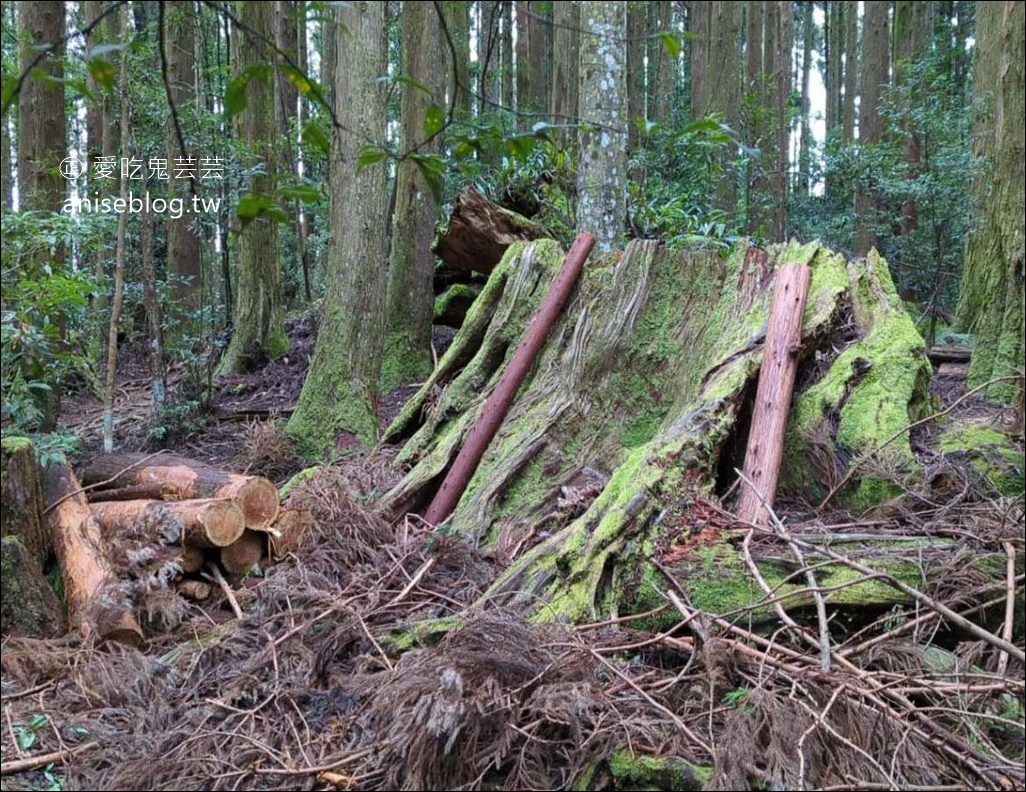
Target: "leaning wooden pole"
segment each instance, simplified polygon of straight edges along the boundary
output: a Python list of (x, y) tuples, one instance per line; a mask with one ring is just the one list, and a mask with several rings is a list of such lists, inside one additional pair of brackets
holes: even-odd
[(741, 520), (754, 523), (765, 522), (768, 515), (762, 501), (769, 507), (773, 505), (783, 452), (784, 439), (797, 372), (804, 309), (811, 280), (811, 269), (805, 264), (788, 263), (776, 273), (774, 295), (769, 316), (767, 332), (744, 466), (744, 475), (736, 513)]
[(562, 267), (528, 327), (507, 368), (485, 405), (480, 417), (470, 430), (459, 453), (425, 514), (425, 520), (434, 525), (439, 524), (451, 514), (475, 471), (484, 453), (502, 422), (518, 390), (563, 308), (595, 243), (595, 238), (586, 231), (578, 235), (566, 256)]

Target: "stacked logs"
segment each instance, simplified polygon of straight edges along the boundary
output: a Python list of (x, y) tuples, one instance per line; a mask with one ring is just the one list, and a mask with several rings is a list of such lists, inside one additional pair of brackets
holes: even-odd
[(206, 599), (212, 588), (200, 577), (206, 568), (219, 578), (221, 569), (230, 576), (239, 576), (283, 551), (282, 536), (295, 537), (297, 525), (306, 525), (303, 516), (280, 508), (277, 487), (266, 478), (229, 472), (195, 460), (168, 454), (117, 454), (98, 457), (81, 470), (79, 481), (66, 466), (50, 465), (47, 470), (48, 520), (65, 583), (70, 620), (85, 634), (129, 644), (141, 643), (144, 635), (130, 609), (104, 593), (118, 577), (109, 551), (128, 542), (143, 542), (160, 560), (172, 562), (180, 572), (174, 585), (179, 594), (191, 599)]

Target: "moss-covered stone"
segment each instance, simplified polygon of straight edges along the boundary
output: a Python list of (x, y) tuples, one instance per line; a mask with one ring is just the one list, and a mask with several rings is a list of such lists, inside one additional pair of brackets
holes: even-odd
[(306, 468), (295, 474), (278, 489), (279, 498), (283, 500), (289, 496), (294, 490), (314, 477), (322, 468), (320, 465), (315, 465)]
[(956, 425), (946, 430), (939, 439), (939, 449), (946, 455), (964, 455), (974, 469), (990, 488), (1003, 495), (1013, 497), (1022, 495), (1024, 490), (1024, 473), (1026, 462), (1021, 441), (1016, 443), (1003, 433), (984, 423), (968, 423)]

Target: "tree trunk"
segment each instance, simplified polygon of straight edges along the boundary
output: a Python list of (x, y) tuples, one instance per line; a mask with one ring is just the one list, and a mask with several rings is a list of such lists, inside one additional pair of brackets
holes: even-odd
[[(434, 194), (415, 160), (406, 160), (398, 164), (395, 191), (395, 205), (386, 304), (386, 328), (381, 367), (381, 391), (388, 394), (395, 386), (427, 377), (433, 365), (431, 346), (434, 300), (433, 283), (435, 259), (431, 249), (438, 211)], [(427, 90), (409, 85), (402, 85), (400, 151), (436, 155), (440, 150), (440, 139), (425, 140), (424, 123), (428, 111), (433, 105), (441, 109), (445, 104), (444, 53), (436, 46), (442, 30), (434, 6), (427, 3), (408, 3), (403, 6), (402, 73)]]
[(577, 183), (578, 196), (577, 229), (594, 234), (600, 252), (622, 247), (625, 234), (626, 214), (627, 115), (625, 34), (627, 25), (626, 4), (623, 0), (608, 0), (604, 2), (582, 2), (580, 6), (581, 28), (579, 110), (581, 122), (578, 139), (580, 154)]
[(824, 85), (825, 89), (825, 123), (827, 135), (841, 128), (842, 110), (843, 61), (844, 45), (844, 25), (845, 3), (838, 0), (829, 0), (825, 5), (826, 44)]
[[(648, 38), (648, 65), (649, 69), (647, 82), (648, 94), (647, 106), (649, 119), (665, 126), (671, 122), (674, 109), (674, 99), (676, 88), (676, 78), (679, 59), (672, 56), (662, 39)], [(650, 13), (649, 33), (677, 35), (677, 31), (673, 27), (672, 2), (661, 1), (646, 3)]]
[[(692, 43), (692, 118), (715, 114), (736, 130), (740, 118), (742, 73), (740, 68), (744, 5), (736, 2), (704, 2), (692, 4), (694, 39)], [(734, 155), (732, 150), (723, 150), (719, 159), (720, 178), (715, 204), (730, 217), (735, 213), (737, 204), (737, 177), (730, 165)]]
[(142, 632), (123, 597), (117, 590), (115, 574), (108, 558), (100, 527), (92, 515), (80, 486), (69, 468), (63, 465), (51, 464), (44, 471), (46, 501), (49, 505), (47, 519), (63, 580), (70, 622), (85, 636), (137, 646), (143, 642)]
[[(1024, 5), (1020, 2), (977, 3), (976, 62), (974, 92), (981, 115), (977, 118), (974, 152), (985, 161), (984, 173), (973, 181), (974, 210), (976, 217), (967, 240), (961, 293), (956, 314), (956, 326), (977, 336), (969, 374), (970, 388), (1018, 372), (1020, 379), (1024, 368), (1024, 203), (1024, 142), (1021, 122), (1024, 115)], [(1014, 378), (990, 385), (986, 392), (990, 398), (1012, 403), (1020, 384)]]
[(458, 118), (469, 118), (471, 114), (472, 97), (471, 92), (473, 87), (470, 80), (470, 52), (469, 3), (456, 0), (445, 0), (443, 7), (448, 32), (453, 48), (451, 52), (447, 41), (445, 45), (449, 101), (456, 109)]
[[(888, 4), (885, 0), (868, 0), (865, 4), (862, 47), (861, 91), (859, 113), (859, 145), (864, 148), (878, 143), (883, 137), (884, 125), (879, 109), (882, 92), (887, 87), (890, 61), (889, 57)], [(864, 255), (877, 244), (877, 210), (874, 185), (862, 183), (856, 187), (855, 202), (855, 230), (854, 250), (857, 254)]]
[(550, 97), (550, 112), (553, 122), (559, 126), (558, 140), (561, 148), (574, 150), (577, 138), (576, 121), (578, 114), (579, 66), (579, 10), (576, 3), (558, 2), (553, 4), (553, 76)]
[[(196, 96), (195, 41), (196, 18), (190, 3), (168, 3), (163, 6), (164, 30), (164, 56), (166, 60), (171, 101), (174, 105), (183, 136), (189, 134)], [(184, 213), (180, 218), (169, 217), (166, 222), (167, 264), (176, 308), (183, 314), (190, 314), (200, 309), (202, 293), (202, 275), (199, 238), (189, 226), (194, 220)], [(182, 146), (172, 118), (166, 128), (166, 147), (169, 166), (173, 169), (179, 160), (190, 155)], [(177, 197), (189, 200), (200, 184), (195, 179), (173, 179), (168, 185)]]
[(157, 276), (154, 258), (154, 219), (151, 212), (146, 211), (141, 218), (141, 250), (144, 307), (146, 316), (148, 347), (148, 358), (151, 386), (153, 413), (159, 416), (164, 407), (166, 398), (166, 374), (159, 301), (157, 290)]
[(335, 97), (342, 124), (333, 134), (331, 177), (331, 243), (323, 316), (311, 365), (297, 406), (285, 430), (310, 454), (319, 454), (337, 442), (343, 447), (355, 439), (365, 445), (373, 444), (377, 436), (377, 400), (384, 326), (387, 197), (385, 165), (355, 168), (356, 152), (368, 141), (385, 141), (386, 116), (384, 88), (379, 78), (386, 73), (386, 46), (383, 4), (369, 3), (339, 8)]
[(772, 215), (772, 241), (785, 242), (787, 237), (787, 222), (788, 192), (790, 185), (790, 149), (789, 145), (791, 126), (788, 109), (793, 80), (791, 57), (794, 43), (793, 4), (790, 0), (781, 0), (777, 5), (776, 23), (777, 28), (774, 40), (772, 77), (773, 97), (772, 107), (775, 138), (775, 156), (772, 165), (772, 185), (774, 208)]
[(132, 500), (95, 503), (89, 509), (106, 536), (116, 536), (118, 532), (144, 525), (151, 531), (154, 544), (183, 545), (204, 549), (225, 547), (240, 539), (245, 528), (245, 517), (236, 504), (230, 499), (195, 499), (179, 501)]
[(479, 114), (490, 112), (501, 102), (501, 55), (500, 50), (501, 4), (495, 0), (482, 0), (477, 4), (478, 10), (477, 58), (478, 74)]
[(531, 113), (544, 116), (548, 111), (550, 100), (550, 91), (552, 76), (553, 52), (552, 3), (532, 1), (529, 5), (530, 15), (528, 19), (528, 56), (530, 67), (530, 80), (528, 86), (528, 105)]
[(514, 109), (514, 85), (515, 79), (513, 33), (513, 3), (509, 0), (503, 0), (500, 4), (502, 9), (501, 30), (502, 67), (501, 86), (502, 104), (504, 108), (510, 110)]
[(816, 32), (813, 15), (814, 3), (810, 0), (805, 0), (802, 9), (802, 39), (803, 49), (801, 67), (800, 100), (800, 133), (798, 163), (798, 175), (794, 182), (794, 188), (800, 195), (808, 196), (811, 186), (812, 152), (815, 142), (812, 136), (811, 125), (810, 82), (812, 66), (812, 55)]
[(858, 14), (858, 3), (853, 0), (845, 0), (844, 5), (844, 89), (842, 113), (842, 139), (845, 144), (851, 144), (854, 140), (856, 96), (858, 89), (859, 57)]
[(103, 455), (94, 459), (80, 472), (84, 485), (97, 489), (117, 489), (128, 486), (157, 484), (173, 486), (182, 499), (205, 498), (232, 498), (243, 514), (247, 527), (262, 528), (272, 524), (277, 515), (279, 508), (277, 488), (266, 478), (231, 473), (194, 460), (169, 454), (150, 455), (136, 454)]
[(628, 149), (633, 152), (641, 143), (641, 124), (646, 120), (645, 101), (645, 72), (646, 38), (648, 18), (648, 11), (646, 4), (632, 0), (627, 3), (627, 35), (626, 58), (627, 110)]
[(0, 536), (16, 536), (38, 568), (43, 568), (52, 552), (53, 544), (43, 517), (43, 498), (35, 449), (31, 442), (24, 438), (11, 437), (2, 439), (2, 476), (0, 480)]

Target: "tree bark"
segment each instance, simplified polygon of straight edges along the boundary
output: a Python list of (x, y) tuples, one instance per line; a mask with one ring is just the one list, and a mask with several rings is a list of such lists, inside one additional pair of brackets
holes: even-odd
[(845, 145), (854, 142), (856, 99), (858, 89), (859, 59), (858, 12), (858, 3), (853, 0), (844, 0), (844, 85), (842, 115), (842, 138)]
[(500, 12), (501, 4), (495, 0), (483, 0), (477, 3), (478, 17), (477, 52), (478, 80), (478, 114), (490, 112), (501, 102), (501, 67), (500, 39), (501, 19)]
[(448, 67), (446, 71), (448, 83), (448, 92), (449, 100), (456, 109), (458, 118), (469, 118), (471, 114), (472, 97), (471, 92), (473, 88), (469, 77), (470, 55), (470, 4), (457, 0), (444, 0), (443, 9), (449, 36), (453, 47), (452, 52), (446, 42), (445, 49)]
[(228, 499), (194, 499), (179, 501), (128, 500), (92, 503), (89, 509), (106, 535), (114, 536), (128, 527), (144, 524), (154, 532), (154, 544), (182, 544), (199, 548), (219, 548), (228, 546), (240, 538), (245, 528), (245, 517), (236, 504)]
[[(400, 384), (422, 379), (429, 374), (433, 364), (431, 346), (434, 299), (433, 284), (435, 261), (431, 248), (438, 212), (435, 195), (416, 162), (410, 159), (398, 163), (395, 190), (395, 208), (386, 299), (386, 327), (381, 368), (381, 392), (387, 393)], [(402, 72), (428, 91), (409, 85), (402, 85), (400, 150), (431, 155), (440, 152), (440, 138), (425, 139), (424, 122), (430, 107), (443, 108), (445, 104), (444, 57), (437, 43), (441, 35), (440, 21), (433, 6), (427, 3), (408, 3), (403, 6)]]
[(826, 45), (825, 59), (826, 63), (824, 83), (825, 91), (825, 120), (827, 135), (841, 128), (842, 110), (842, 102), (845, 3), (838, 0), (830, 0), (825, 3)]
[[(674, 100), (679, 59), (672, 56), (662, 40), (649, 38), (648, 43), (648, 115), (651, 120), (665, 126), (671, 121), (674, 109)], [(673, 28), (673, 2), (660, 1), (646, 3), (650, 13), (649, 32), (677, 35), (677, 31)]]
[(220, 549), (219, 554), (220, 562), (225, 571), (232, 575), (240, 576), (245, 574), (260, 563), (267, 555), (267, 534), (247, 529), (240, 538), (231, 544)]
[(550, 112), (554, 123), (559, 126), (558, 139), (560, 146), (565, 149), (576, 149), (577, 132), (575, 126), (578, 115), (579, 68), (579, 10), (576, 3), (557, 2), (553, 4), (553, 64)]
[(70, 622), (85, 636), (137, 646), (143, 642), (142, 632), (135, 618), (116, 592), (116, 577), (107, 556), (100, 527), (92, 515), (80, 486), (69, 468), (63, 465), (51, 464), (44, 471), (46, 501), (49, 505), (47, 519), (63, 580)]
[(646, 120), (645, 99), (645, 74), (646, 38), (648, 18), (648, 10), (645, 3), (632, 0), (627, 3), (627, 35), (626, 58), (627, 114), (628, 150), (633, 152), (641, 143), (641, 129), (638, 125)]
[(797, 177), (794, 182), (795, 189), (802, 195), (808, 195), (811, 187), (812, 150), (815, 142), (812, 136), (811, 125), (810, 84), (812, 65), (812, 55), (816, 34), (813, 13), (814, 3), (810, 0), (805, 0), (802, 9), (802, 50), (800, 96), (800, 133)]
[(626, 215), (627, 115), (625, 34), (627, 25), (626, 2), (608, 0), (604, 2), (582, 2), (580, 6), (581, 27), (579, 111), (581, 122), (578, 138), (580, 157), (577, 181), (578, 196), (577, 229), (594, 234), (598, 251), (603, 252), (624, 246)]
[(356, 153), (368, 141), (385, 141), (386, 112), (384, 88), (379, 78), (386, 73), (386, 45), (383, 4), (362, 3), (338, 8), (337, 63), (335, 74), (335, 96), (342, 127), (336, 128), (332, 139), (330, 249), (323, 316), (311, 365), (299, 401), (286, 430), (308, 454), (319, 454), (336, 443), (345, 446), (354, 441), (370, 446), (377, 438), (377, 401), (384, 327), (386, 238), (384, 231), (387, 216), (386, 167), (381, 164), (356, 169)]
[[(528, 86), (528, 104), (531, 113), (545, 116), (549, 110), (553, 60), (553, 2), (538, 2), (534, 0), (528, 4), (530, 13), (528, 20), (528, 55), (530, 66), (530, 80)], [(535, 122), (530, 122), (528, 128)]]
[[(865, 148), (878, 143), (883, 137), (884, 125), (879, 109), (882, 92), (887, 86), (889, 79), (889, 38), (888, 3), (883, 0), (869, 0), (865, 4), (865, 10), (862, 48), (861, 91), (859, 113), (859, 146)], [(863, 256), (878, 243), (876, 228), (878, 221), (874, 185), (862, 183), (856, 187), (855, 202), (855, 230), (854, 251)]]
[[(282, 273), (279, 258), (279, 240), (277, 219), (259, 210), (238, 232), (235, 256), (239, 271), (231, 340), (218, 367), (218, 374), (239, 373), (249, 371), (279, 357), (288, 350), (289, 340), (284, 328), (284, 297)], [(238, 136), (251, 153), (243, 164), (251, 170), (247, 193), (262, 200), (272, 200), (277, 180), (276, 129), (273, 78), (255, 74), (246, 85), (246, 106), (236, 115)], [(241, 26), (232, 35), (234, 76), (243, 75), (250, 67), (270, 60), (268, 43), (274, 40), (272, 20), (275, 4), (238, 1), (234, 10)]]
[(81, 471), (82, 483), (96, 489), (116, 489), (129, 486), (158, 484), (174, 487), (182, 499), (205, 498), (232, 498), (243, 514), (246, 527), (263, 528), (271, 524), (278, 515), (279, 505), (277, 490), (273, 483), (262, 477), (230, 473), (194, 460), (172, 455), (117, 454), (101, 456), (94, 459)]
[[(164, 56), (166, 60), (171, 101), (174, 105), (184, 135), (188, 135), (196, 94), (195, 48), (196, 17), (190, 3), (169, 3), (164, 5)], [(200, 309), (202, 292), (202, 275), (199, 238), (190, 227), (191, 218), (184, 214), (178, 218), (168, 217), (166, 226), (168, 271), (172, 278), (171, 286), (176, 307), (185, 315)], [(182, 150), (173, 120), (168, 123), (166, 131), (166, 146), (170, 175), (174, 175), (174, 168), (181, 158), (190, 156), (188, 152)], [(199, 186), (195, 179), (172, 179), (169, 185), (179, 198), (188, 200)]]
[[(969, 387), (974, 387), (1000, 376), (1022, 375), (1024, 365), (1024, 215), (1026, 208), (1024, 161), (1026, 154), (1021, 123), (1024, 113), (1024, 5), (1020, 2), (977, 3), (978, 20), (974, 95), (982, 112), (977, 118), (974, 151), (985, 163), (984, 173), (972, 181), (975, 218), (967, 240), (961, 292), (956, 315), (956, 326), (977, 336), (969, 373)], [(985, 392), (991, 399), (1012, 403), (1021, 384), (1011, 379), (991, 384)]]

